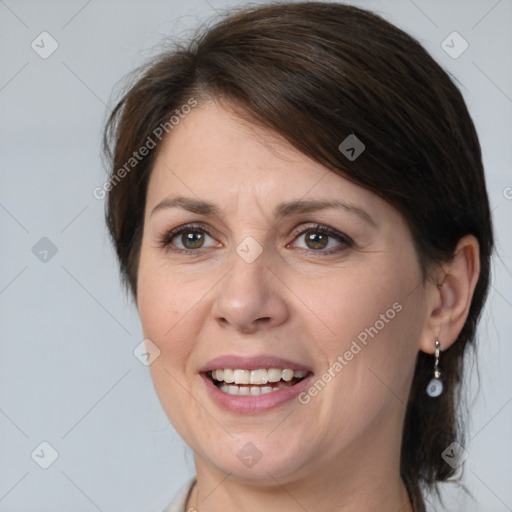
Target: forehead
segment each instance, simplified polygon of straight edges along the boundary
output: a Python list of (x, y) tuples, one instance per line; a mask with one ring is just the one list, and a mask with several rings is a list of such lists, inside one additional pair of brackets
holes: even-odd
[(163, 143), (153, 168), (148, 189), (148, 207), (152, 207), (169, 194), (186, 196), (210, 200), (234, 212), (250, 204), (263, 208), (275, 209), (276, 204), (300, 199), (343, 200), (350, 203), (374, 203), (381, 201), (375, 194), (351, 182), (300, 152), (283, 138), (271, 131), (242, 119), (217, 103), (212, 101), (196, 107), (175, 126)]
[[(327, 170), (312, 161), (293, 147), (289, 142), (273, 132), (243, 119), (214, 101), (210, 101), (196, 107), (175, 126), (164, 141), (155, 166), (155, 170), (162, 164), (170, 166), (175, 170), (186, 170), (191, 175), (203, 173), (211, 178), (249, 179), (271, 175), (277, 180), (283, 175), (296, 169), (295, 176), (300, 169), (302, 175), (314, 177), (320, 172), (324, 175)], [(253, 174), (258, 168), (259, 174)]]

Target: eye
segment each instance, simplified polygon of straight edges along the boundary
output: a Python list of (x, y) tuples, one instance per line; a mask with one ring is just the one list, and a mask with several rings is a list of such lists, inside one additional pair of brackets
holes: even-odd
[(329, 227), (320, 225), (317, 225), (301, 231), (295, 236), (292, 246), (298, 248), (317, 252), (332, 253), (340, 251), (348, 247), (352, 246), (353, 242), (348, 236)]
[(166, 234), (159, 244), (163, 247), (178, 252), (194, 252), (194, 250), (203, 249), (209, 247), (207, 244), (210, 243), (210, 247), (214, 246), (218, 246), (218, 242), (215, 241), (204, 227), (193, 225), (185, 225), (172, 230)]
[[(327, 226), (315, 225), (301, 231), (294, 235), (294, 241), (286, 246), (327, 254), (338, 252), (353, 245), (351, 238), (344, 234)], [(191, 225), (185, 225), (174, 229), (167, 233), (160, 242), (161, 247), (175, 252), (188, 253), (192, 253), (211, 247), (219, 247), (222, 245), (215, 240), (203, 226)]]

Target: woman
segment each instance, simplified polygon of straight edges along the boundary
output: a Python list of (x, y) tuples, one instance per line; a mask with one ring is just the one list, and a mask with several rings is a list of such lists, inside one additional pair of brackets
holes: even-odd
[(414, 39), (374, 14), (346, 5), (307, 2), (264, 6), (239, 11), (199, 34), (188, 47), (168, 51), (147, 64), (113, 111), (105, 131), (106, 150), (111, 160), (106, 217), (124, 280), (137, 304), (149, 353), (152, 378), (161, 403), (173, 425), (194, 452), (197, 475), (166, 510), (365, 511), (424, 511), (423, 493), (452, 476), (463, 464), (463, 429), (459, 429), (459, 390), (464, 352), (475, 342), (475, 331), (489, 283), (489, 263), (494, 241), (478, 139), (460, 92), (446, 74)]

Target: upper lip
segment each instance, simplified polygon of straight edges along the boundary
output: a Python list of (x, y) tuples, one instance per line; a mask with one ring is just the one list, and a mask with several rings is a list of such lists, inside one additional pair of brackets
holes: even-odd
[(290, 360), (270, 355), (262, 354), (264, 355), (249, 356), (227, 355), (222, 355), (215, 358), (206, 363), (198, 372), (205, 373), (212, 370), (221, 369), (240, 369), (251, 370), (273, 368), (300, 370), (311, 372), (311, 368), (306, 365)]

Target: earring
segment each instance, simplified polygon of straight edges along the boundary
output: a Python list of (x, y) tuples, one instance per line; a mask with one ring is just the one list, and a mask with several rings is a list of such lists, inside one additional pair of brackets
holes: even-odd
[(441, 373), (438, 367), (439, 366), (440, 350), (440, 343), (436, 338), (435, 345), (435, 354), (434, 373), (434, 377), (430, 381), (427, 387), (426, 392), (430, 397), (438, 397), (442, 393), (443, 389), (443, 384), (440, 379)]

